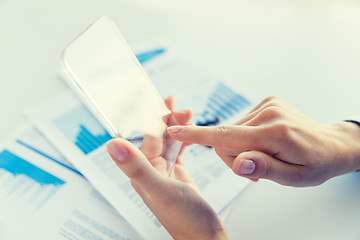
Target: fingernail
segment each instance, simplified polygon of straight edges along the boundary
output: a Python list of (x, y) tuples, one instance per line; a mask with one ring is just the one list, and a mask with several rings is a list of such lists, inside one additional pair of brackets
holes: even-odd
[(173, 111), (179, 113), (184, 113), (182, 114), (187, 113), (191, 110), (189, 110), (185, 109), (187, 110), (183, 110)]
[(109, 153), (113, 158), (119, 162), (125, 162), (129, 155), (129, 154), (126, 148), (120, 143), (115, 140), (116, 141), (111, 141), (106, 145)]
[(167, 128), (168, 132), (174, 133), (178, 133), (182, 131), (183, 130), (185, 126), (181, 126), (177, 125), (179, 126), (172, 126)]
[(238, 166), (237, 172), (240, 174), (248, 175), (253, 173), (255, 169), (256, 166), (254, 161), (250, 160), (242, 160), (240, 163), (239, 168)]

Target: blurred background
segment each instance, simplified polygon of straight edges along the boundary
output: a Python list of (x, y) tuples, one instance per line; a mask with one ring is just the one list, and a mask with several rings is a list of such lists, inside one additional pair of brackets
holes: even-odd
[[(261, 98), (271, 95), (278, 95), (317, 121), (325, 123), (341, 120), (360, 114), (360, 1), (350, 0), (296, 0), (292, 1), (278, 0), (217, 0), (104, 0), (100, 1), (70, 0), (55, 1), (35, 0), (0, 0), (0, 101), (1, 117), (0, 134), (1, 140), (22, 122), (22, 111), (44, 101), (67, 87), (59, 77), (59, 60), (62, 49), (91, 23), (104, 14), (114, 21), (132, 47), (163, 35), (168, 37), (178, 45), (189, 51), (201, 62), (220, 75), (225, 80), (245, 88)], [(228, 222), (230, 236), (234, 239), (360, 239), (359, 220), (360, 207), (354, 209), (360, 198), (358, 187), (359, 177), (352, 175), (341, 181), (335, 180), (330, 184), (318, 188), (304, 189), (285, 188), (266, 182), (260, 187), (250, 188), (241, 198)], [(277, 216), (282, 208), (281, 218)]]
[(261, 97), (276, 94), (283, 98), (317, 120), (326, 122), (345, 118), (360, 111), (360, 107), (354, 105), (359, 99), (360, 73), (359, 69), (360, 57), (360, 2), (347, 0), (319, 1), (273, 1), (257, 0), (253, 1), (235, 0), (191, 0), (178, 1), (166, 0), (149, 0), (57, 1), (34, 0), (30, 1), (12, 0), (0, 0), (0, 27), (1, 33), (0, 58), (1, 70), (0, 107), (5, 111), (0, 128), (0, 136), (4, 136), (19, 123), (22, 109), (33, 105), (60, 91), (65, 86), (58, 77), (59, 57), (64, 46), (100, 16), (105, 15), (111, 18), (123, 33), (131, 46), (159, 36), (168, 36), (179, 45), (190, 51), (201, 61), (226, 79), (232, 79)]

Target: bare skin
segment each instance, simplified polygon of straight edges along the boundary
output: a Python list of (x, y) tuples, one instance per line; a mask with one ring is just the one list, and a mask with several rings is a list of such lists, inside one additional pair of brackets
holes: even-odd
[[(237, 174), (255, 181), (261, 178), (269, 179), (284, 185), (299, 186), (311, 186), (320, 184), (333, 177), (360, 169), (360, 130), (355, 124), (342, 122), (326, 125), (317, 123), (298, 111), (278, 97), (269, 97), (257, 106), (242, 119), (232, 126), (200, 127), (185, 124), (191, 119), (191, 111), (173, 112), (167, 119), (169, 136), (188, 144), (196, 143), (215, 147), (217, 153), (232, 170)], [(163, 139), (145, 136), (141, 151), (124, 139), (113, 139), (107, 143), (108, 152), (120, 169), (129, 177), (134, 188), (174, 239), (228, 239), (224, 225), (220, 218), (202, 197), (182, 163), (181, 158), (178, 158), (171, 176), (167, 176), (167, 162), (161, 155), (164, 149)], [(172, 110), (174, 99), (170, 98), (165, 101), (169, 109)]]
[(203, 127), (193, 126), (173, 126), (168, 128), (169, 135), (178, 140), (190, 144), (201, 144), (215, 147), (217, 153), (229, 167), (237, 174), (255, 181), (262, 178), (271, 180), (281, 184), (299, 187), (318, 185), (333, 177), (360, 169), (360, 128), (354, 124), (346, 122), (340, 122), (326, 125), (318, 123), (306, 116), (278, 97), (268, 97), (234, 125), (228, 126)]
[[(120, 138), (110, 140), (107, 144), (107, 148), (110, 155), (119, 168), (129, 177), (134, 188), (142, 198), (144, 202), (155, 215), (174, 239), (206, 239), (213, 240), (228, 239), (224, 224), (217, 214), (203, 198), (200, 193), (183, 164), (180, 157), (177, 160), (171, 176), (168, 177), (167, 160), (160, 156), (163, 151), (163, 139), (149, 136), (145, 136), (141, 151), (124, 139)], [(190, 119), (192, 115), (191, 111), (172, 112), (167, 121), (169, 125), (175, 124), (186, 124)], [(174, 98), (169, 98), (164, 101), (171, 111), (173, 108)]]

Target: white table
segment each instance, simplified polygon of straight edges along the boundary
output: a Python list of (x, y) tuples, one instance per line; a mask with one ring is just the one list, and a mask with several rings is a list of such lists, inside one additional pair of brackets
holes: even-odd
[[(59, 56), (62, 48), (90, 23), (104, 14), (114, 20), (132, 46), (161, 35), (169, 36), (180, 45), (189, 50), (207, 65), (225, 77), (263, 97), (275, 94), (280, 96), (314, 119), (324, 123), (343, 119), (360, 113), (360, 70), (360, 2), (347, 0), (292, 1), (280, 0), (270, 1), (216, 0), (136, 0), (74, 1), (68, 0), (56, 1), (34, 0), (30, 1), (2, 0), (0, 4), (0, 104), (2, 113), (0, 129), (0, 138), (4, 138), (23, 120), (22, 110), (42, 102), (66, 87), (57, 75)], [(285, 187), (266, 181), (254, 184), (241, 194), (227, 222), (230, 238), (236, 239), (360, 239), (360, 174), (352, 174), (336, 178), (318, 187), (300, 189)]]

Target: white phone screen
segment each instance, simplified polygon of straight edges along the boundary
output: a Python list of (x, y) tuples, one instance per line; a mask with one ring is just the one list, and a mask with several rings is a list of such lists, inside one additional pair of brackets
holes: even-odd
[(74, 40), (64, 49), (61, 61), (63, 69), (66, 75), (68, 83), (92, 113), (104, 126), (112, 137), (120, 136), (129, 139), (141, 139), (145, 134), (157, 138), (163, 138), (166, 148), (163, 155), (169, 160), (173, 162), (176, 160), (181, 144), (169, 137), (166, 132), (167, 125), (164, 120), (170, 113), (163, 100), (115, 25), (107, 17), (102, 17), (89, 27), (79, 36)]

